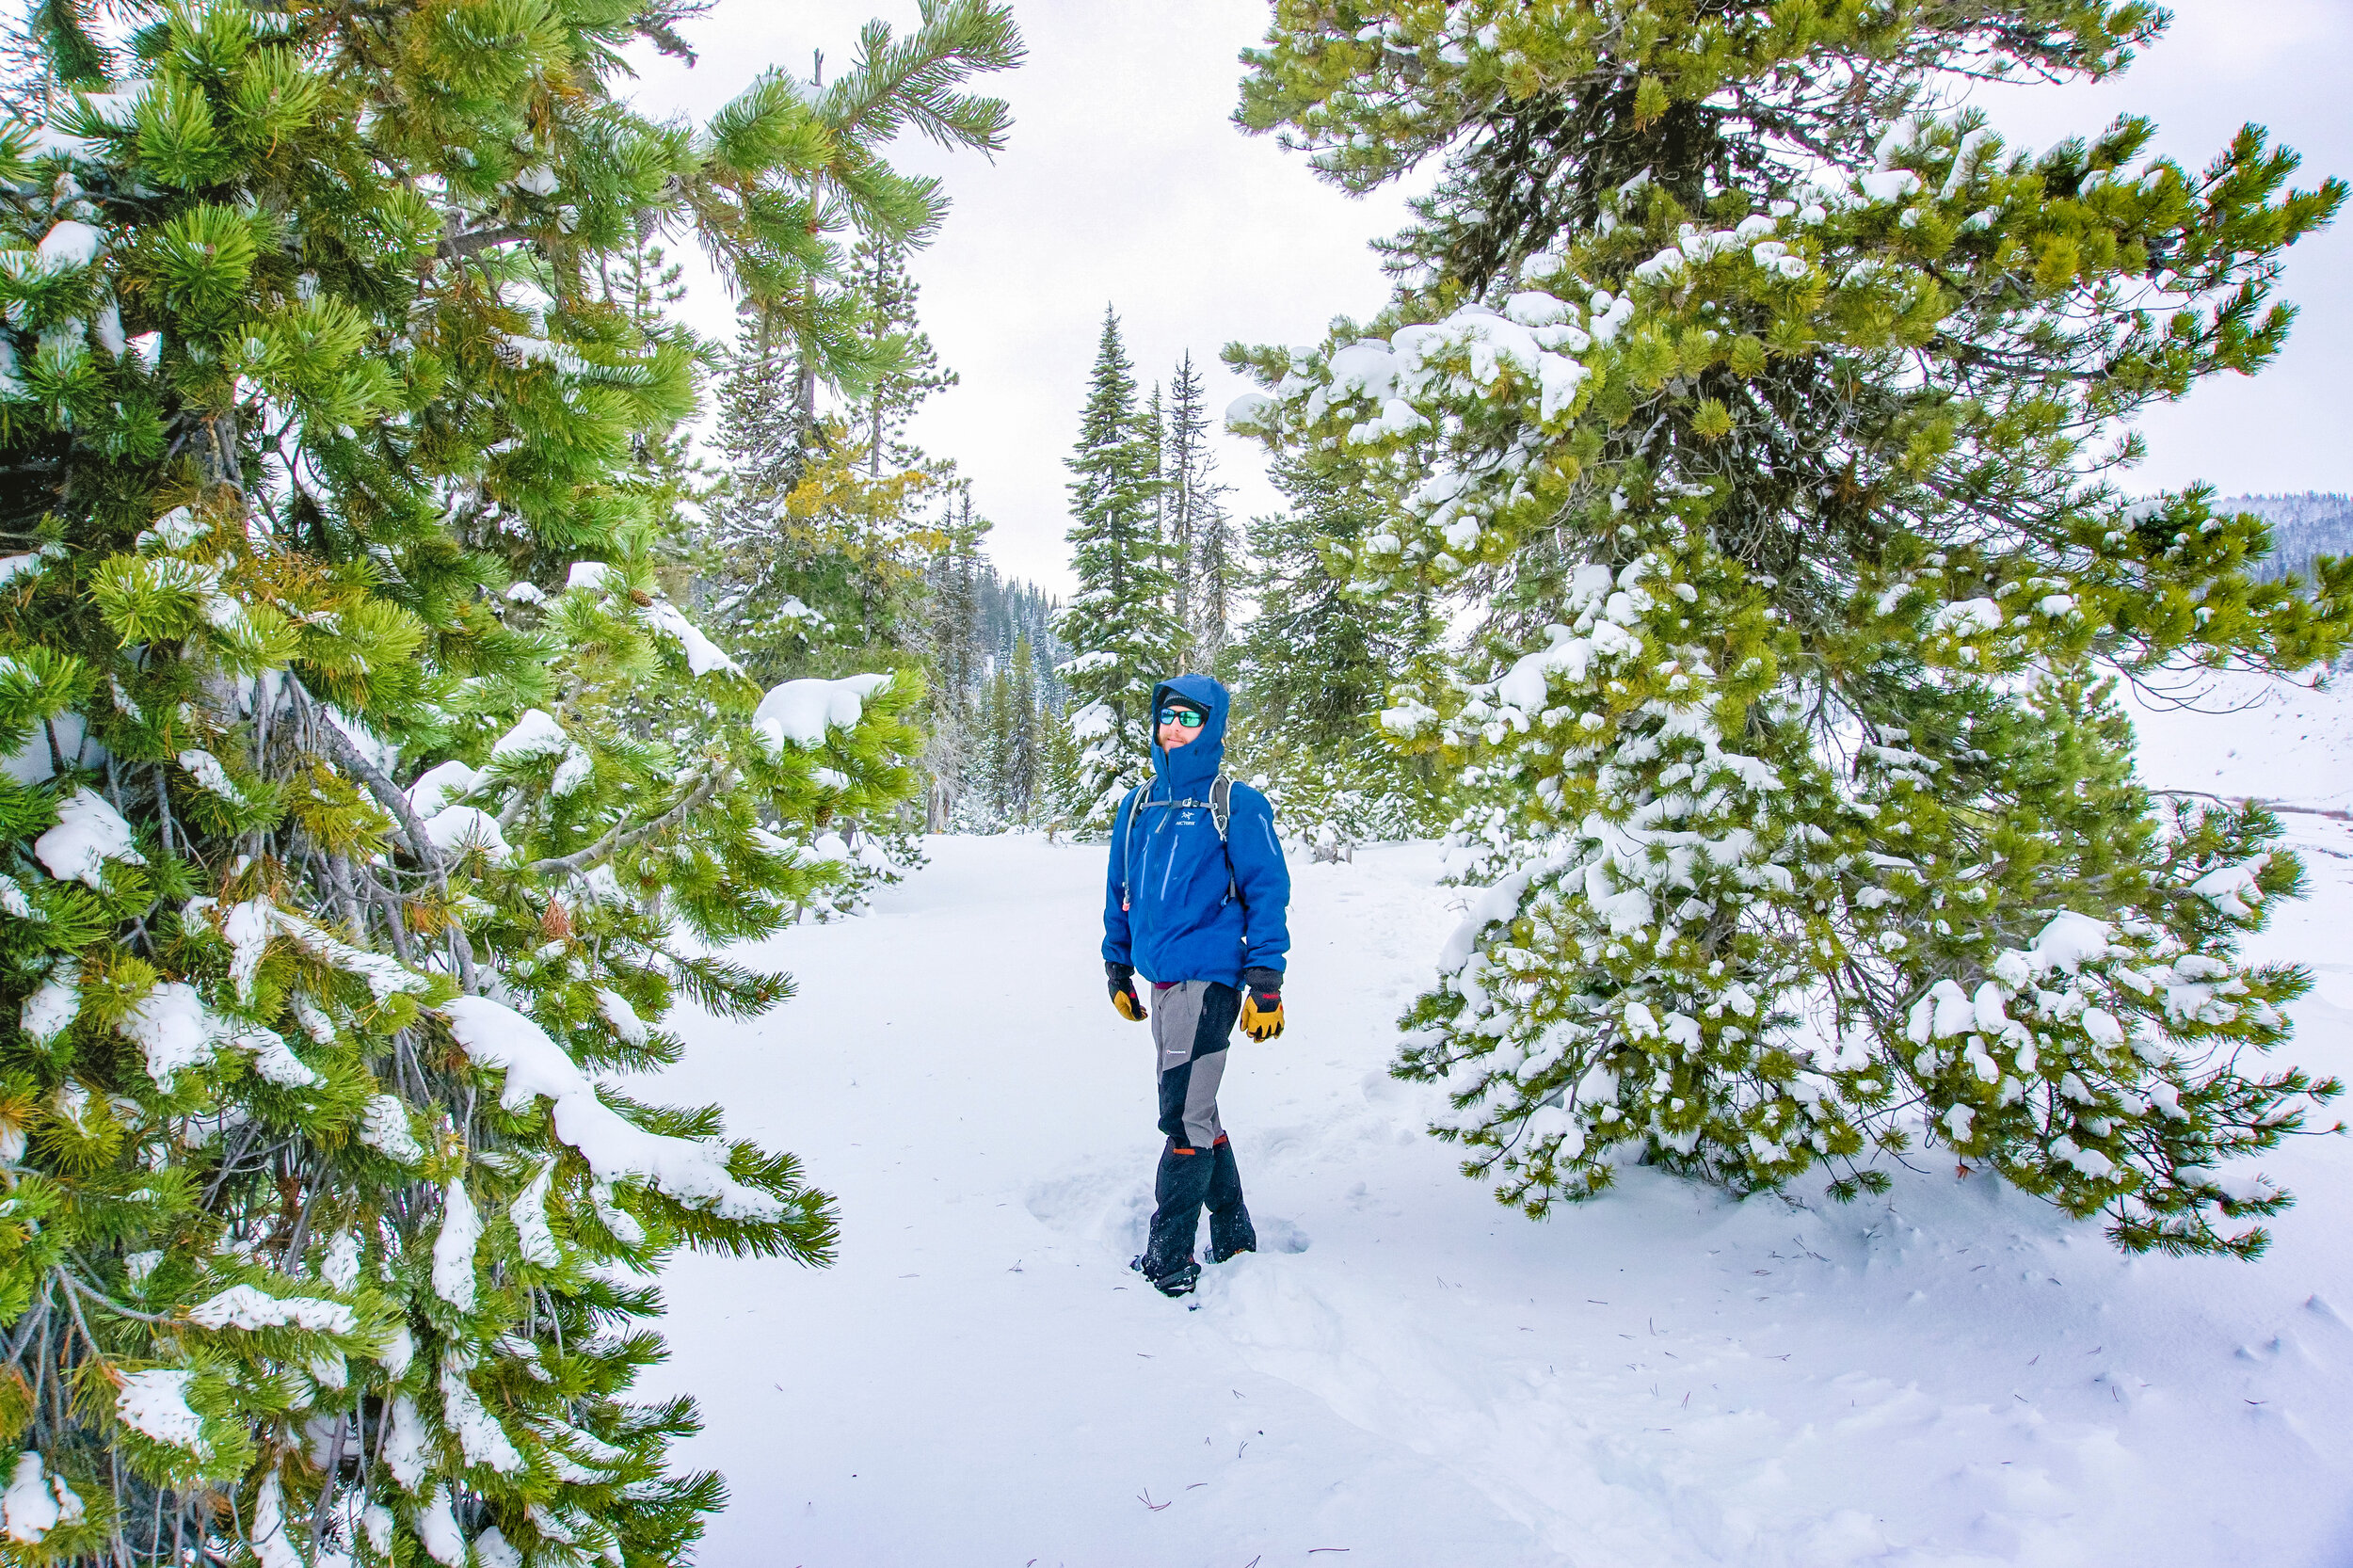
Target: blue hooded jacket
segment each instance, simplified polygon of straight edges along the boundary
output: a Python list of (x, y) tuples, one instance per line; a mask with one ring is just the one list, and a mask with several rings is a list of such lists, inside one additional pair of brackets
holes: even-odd
[[(1148, 980), (1165, 984), (1197, 979), (1239, 986), (1244, 968), (1282, 969), (1289, 943), (1286, 917), (1290, 883), (1266, 796), (1238, 780), (1231, 789), (1228, 832), (1223, 850), (1208, 801), (1222, 765), (1229, 698), (1221, 683), (1205, 675), (1186, 674), (1160, 682), (1152, 693), (1153, 714), (1171, 695), (1204, 707), (1209, 716), (1197, 739), (1173, 751), (1159, 744), (1154, 724), (1154, 782), (1129, 793), (1118, 809), (1111, 845), (1102, 956), (1108, 961), (1131, 965)], [(1203, 804), (1179, 808), (1166, 803), (1189, 800)]]

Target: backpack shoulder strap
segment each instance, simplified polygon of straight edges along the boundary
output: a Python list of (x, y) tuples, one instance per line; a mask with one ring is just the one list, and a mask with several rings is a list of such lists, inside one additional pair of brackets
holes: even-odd
[(1121, 886), (1124, 904), (1129, 886), (1128, 871), (1132, 864), (1133, 849), (1131, 836), (1136, 806), (1144, 786), (1131, 787), (1115, 812), (1113, 839), (1122, 851)]
[(1209, 808), (1227, 865), (1229, 876), (1228, 900), (1241, 903), (1238, 879), (1233, 870), (1228, 834), (1233, 780), (1221, 770), (1213, 783), (1209, 799)]

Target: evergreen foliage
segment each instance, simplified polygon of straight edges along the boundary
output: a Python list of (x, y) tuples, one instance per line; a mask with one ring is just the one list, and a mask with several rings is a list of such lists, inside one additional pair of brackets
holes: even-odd
[(918, 312), (920, 289), (908, 270), (906, 247), (881, 235), (861, 240), (853, 258), (849, 286), (867, 310), (864, 331), (879, 354), (891, 351), (896, 360), (889, 372), (874, 376), (853, 420), (867, 451), (870, 479), (878, 480), (886, 465), (901, 469), (921, 466), (922, 454), (901, 440), (906, 423), (930, 395), (959, 384), (957, 373), (941, 367), (935, 346), (920, 328)]
[(1070, 656), (1055, 631), (1061, 604), (1033, 582), (1003, 579), (992, 565), (983, 560), (976, 583), (974, 625), (975, 651), (984, 668), (991, 660), (1000, 664), (1018, 657), (1025, 642), (1042, 703), (1059, 712), (1069, 696), (1055, 669)]
[(1107, 309), (1075, 452), (1070, 458), (1073, 567), (1080, 584), (1057, 629), (1073, 654), (1061, 669), (1078, 707), (1071, 716), (1072, 733), (1082, 748), (1078, 767), (1059, 805), (1073, 825), (1107, 831), (1120, 798), (1148, 773), (1149, 699), (1153, 683), (1174, 670), (1181, 632), (1172, 613), (1176, 587), (1155, 520), (1162, 492), (1158, 431), (1138, 409), (1135, 383), (1115, 314)]
[(1223, 501), (1229, 488), (1217, 481), (1200, 375), (1188, 351), (1172, 377), (1164, 437), (1165, 526), (1166, 556), (1176, 584), (1171, 612), (1182, 636), (1176, 665), (1188, 669), (1214, 670), (1225, 655), (1231, 633), (1241, 567), (1232, 516)]
[(1067, 655), (1051, 634), (1055, 605), (1035, 584), (1003, 580), (982, 548), (989, 524), (971, 512), (968, 489), (946, 547), (934, 556), (929, 570), (923, 650), (931, 678), (923, 767), (929, 781), (927, 830), (991, 831), (1032, 824), (1045, 803), (1040, 784), (1047, 730), (1059, 717), (1064, 697), (1051, 665)]
[(984, 567), (981, 542), (990, 524), (971, 511), (968, 485), (960, 488), (957, 515), (945, 530), (945, 541), (926, 564), (922, 648), (931, 675), (922, 767), (927, 780), (925, 831), (944, 831), (952, 824), (959, 798), (966, 790), (973, 696), (980, 678), (976, 664), (980, 582)]
[(861, 238), (851, 262), (846, 291), (872, 365), (836, 412), (819, 412), (814, 373), (824, 357), (768, 312), (748, 308), (722, 383), (716, 444), (722, 470), (706, 501), (700, 590), (712, 600), (729, 646), (760, 680), (879, 667), (920, 670), (927, 679), (921, 770), (926, 802), (920, 818), (845, 824), (854, 839), (859, 826), (892, 840), (889, 859), (904, 865), (917, 856), (909, 833), (944, 827), (952, 811), (968, 714), (969, 670), (952, 666), (963, 639), (940, 640), (941, 619), (956, 608), (931, 602), (936, 591), (957, 592), (954, 561), (974, 552), (988, 524), (971, 518), (969, 496), (950, 461), (935, 460), (903, 438), (905, 424), (931, 392), (955, 384), (920, 328), (904, 243), (879, 232)]
[(2353, 543), (2353, 494), (2308, 492), (2297, 494), (2228, 497), (2217, 504), (2217, 511), (2253, 513), (2268, 526), (2272, 548), (2257, 568), (2257, 575), (2265, 579), (2285, 578), (2311, 579), (2317, 559), (2347, 553)]
[(978, 831), (999, 831), (1036, 824), (1048, 802), (1044, 791), (1049, 732), (1057, 717), (1041, 696), (1036, 662), (1025, 634), (1018, 640), (1014, 657), (998, 664), (983, 686), (975, 709), (964, 779), (966, 791), (958, 824)]
[(110, 89), (71, 47), (50, 51), (60, 87), (48, 120), (1, 128), (0, 529), (17, 543), (0, 589), (0, 811), (11, 847), (0, 871), (0, 1315), (10, 1326), (0, 1432), (15, 1448), (8, 1546), (15, 1560), (653, 1564), (679, 1561), (725, 1492), (715, 1475), (671, 1476), (665, 1446), (696, 1426), (692, 1400), (632, 1401), (636, 1370), (662, 1356), (648, 1274), (676, 1247), (827, 1259), (834, 1209), (791, 1157), (723, 1136), (718, 1111), (640, 1105), (595, 1079), (673, 1060), (681, 1043), (660, 1023), (676, 998), (740, 1016), (784, 1000), (788, 981), (710, 956), (708, 945), (763, 935), (839, 879), (821, 824), (903, 798), (920, 681), (883, 674), (762, 695), (664, 591), (682, 480), (646, 457), (696, 406), (692, 347), (608, 284), (650, 232), (691, 230), (753, 297), (828, 344), (829, 366), (871, 369), (876, 353), (824, 318), (842, 226), (917, 238), (938, 220), (936, 185), (895, 173), (875, 152), (900, 123), (993, 148), (1005, 113), (959, 84), (1018, 56), (1001, 8), (943, 2), (904, 40), (869, 26), (856, 71), (821, 94), (769, 76), (698, 131), (646, 120), (611, 90), (632, 40), (672, 45), (680, 9), (556, 0), (328, 8), (122, 4), (126, 82)]
[(790, 589), (813, 550), (814, 541), (796, 538), (788, 507), (820, 432), (812, 413), (805, 414), (799, 399), (799, 362), (774, 321), (759, 310), (744, 310), (717, 387), (718, 418), (711, 440), (718, 473), (704, 502), (706, 523), (701, 543), (707, 563), (707, 589), (734, 645), (747, 653), (756, 648), (774, 661), (812, 643), (828, 623)]
[(2253, 373), (2279, 349), (2292, 312), (2269, 301), (2284, 248), (2337, 212), (2345, 187), (2289, 188), (2296, 159), (2249, 126), (2203, 170), (2152, 157), (2143, 120), (2029, 155), (1936, 93), (1969, 79), (2103, 77), (2163, 24), (2153, 6), (2088, 0), (1507, 4), (1285, 5), (1244, 88), (1242, 120), (1307, 146), (1329, 179), (1361, 191), (1438, 157), (1442, 173), (1387, 252), (1400, 290), (1369, 331), (1344, 322), (1319, 351), (1248, 355), (1273, 392), (1231, 415), (1333, 472), (1404, 495), (1406, 516), (1356, 549), (1358, 584), (1372, 593), (1443, 584), (1491, 607), (1468, 668), (1388, 710), (1391, 730), (1444, 745), (1471, 798), (1457, 833), (1466, 877), (1487, 885), (1408, 1022), (1401, 1074), (1445, 1084), (1467, 1167), (1532, 1213), (1605, 1189), (1622, 1154), (1759, 1190), (1830, 1165), (1840, 1196), (1884, 1183), (1872, 1157), (1931, 1141), (2107, 1229), (2124, 1248), (2255, 1255), (2286, 1195), (2245, 1168), (2338, 1089), (2267, 1062), (2308, 976), (2241, 960), (2237, 945), (2301, 879), (2266, 814), (2154, 798), (2132, 778), (2130, 728), (2108, 696), (2112, 676), (2181, 661), (2297, 669), (2344, 648), (2353, 562), (2317, 562), (2310, 587), (2253, 581), (2268, 541), (2258, 519), (2215, 516), (2202, 488), (2132, 503), (2114, 483), (2139, 448), (2119, 423), (2221, 372)]
[(1444, 792), (1434, 758), (1407, 755), (1383, 738), (1374, 722), (1394, 684), (1417, 682), (1433, 675), (1438, 630), (1433, 594), (1423, 585), (1374, 597), (1351, 592), (1349, 563), (1365, 539), (1388, 525), (1395, 512), (1366, 488), (1339, 481), (1295, 458), (1275, 463), (1272, 477), (1290, 506), (1253, 521), (1251, 590), (1257, 610), (1236, 648), (1237, 712), (1233, 728), (1236, 768), (1268, 792), (1284, 830), (1326, 852), (1361, 842), (1435, 833), (1447, 826)]

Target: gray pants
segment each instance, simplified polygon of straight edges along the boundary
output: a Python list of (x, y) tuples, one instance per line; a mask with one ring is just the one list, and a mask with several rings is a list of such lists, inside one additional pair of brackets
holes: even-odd
[(1230, 1035), (1240, 1012), (1241, 991), (1218, 983), (1191, 981), (1155, 989), (1151, 1014), (1159, 1078), (1160, 1129), (1168, 1137), (1155, 1175), (1155, 1204), (1145, 1251), (1135, 1265), (1166, 1294), (1188, 1291), (1199, 1272), (1193, 1252), (1202, 1208), (1209, 1209), (1212, 1262), (1256, 1248), (1255, 1232), (1246, 1210), (1235, 1156), (1221, 1123), (1217, 1102)]
[(1162, 988), (1155, 986), (1151, 1017), (1159, 1077), (1160, 1129), (1179, 1148), (1208, 1150), (1225, 1137), (1216, 1104), (1230, 1035), (1240, 1012), (1241, 993), (1237, 988), (1214, 982), (1186, 981)]

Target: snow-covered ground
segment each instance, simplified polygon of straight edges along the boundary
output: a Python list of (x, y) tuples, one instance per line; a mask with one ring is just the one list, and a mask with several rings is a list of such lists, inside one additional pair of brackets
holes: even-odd
[[(2300, 1194), (2261, 1263), (2120, 1257), (2100, 1235), (1979, 1176), (1902, 1173), (1891, 1197), (1841, 1208), (1805, 1191), (1742, 1203), (1636, 1168), (1614, 1196), (1536, 1224), (1497, 1207), (1422, 1130), (1429, 1093), (1388, 1079), (1392, 1028), (1455, 918), (1428, 845), (1365, 851), (1353, 866), (1298, 866), (1288, 1034), (1266, 1047), (1238, 1041), (1224, 1099), (1265, 1252), (1207, 1271), (1195, 1310), (1158, 1298), (1132, 1272), (1158, 1146), (1146, 1032), (1111, 1012), (1096, 957), (1102, 852), (1022, 839), (933, 839), (931, 864), (859, 920), (792, 931), (751, 954), (796, 974), (800, 995), (760, 1022), (698, 1021), (663, 1095), (726, 1104), (730, 1128), (796, 1151), (840, 1203), (846, 1239), (836, 1268), (690, 1257), (666, 1278), (674, 1358), (648, 1384), (699, 1397), (709, 1427), (680, 1457), (725, 1472), (735, 1496), (699, 1553), (708, 1568), (880, 1565), (1584, 1565), (2342, 1564), (2353, 1560), (2353, 1138), (2304, 1138), (2263, 1168)], [(2353, 1073), (2353, 827), (2295, 815), (2315, 894), (2282, 913), (2262, 947), (2320, 972), (2292, 1052), (2316, 1070)], [(2311, 756), (2241, 718), (2156, 715), (2148, 724), (2158, 783), (2325, 802), (2341, 799), (2342, 723)], [(2256, 751), (2247, 775), (2195, 781), (2231, 749)]]
[(2160, 786), (2237, 797), (2253, 796), (2296, 807), (2342, 811), (2353, 807), (2353, 678), (2339, 678), (2329, 690), (2316, 690), (2247, 672), (2196, 672), (2149, 681), (2121, 693), (2139, 732), (2141, 775)]

